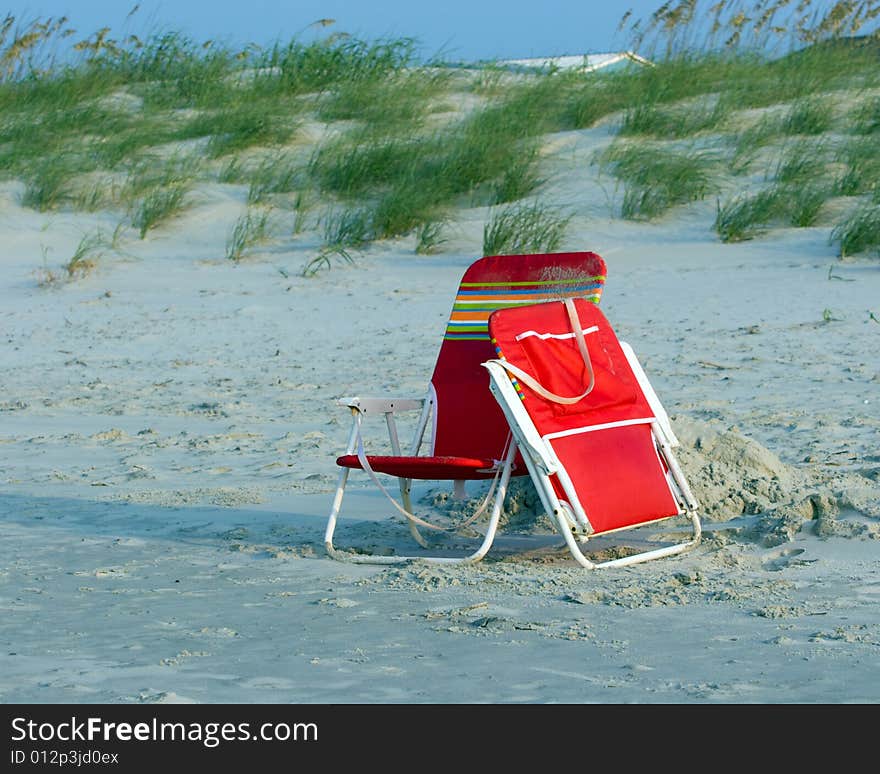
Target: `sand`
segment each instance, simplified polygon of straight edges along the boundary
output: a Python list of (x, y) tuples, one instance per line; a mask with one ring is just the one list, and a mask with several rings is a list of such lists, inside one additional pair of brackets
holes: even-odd
[[(0, 356), (4, 374), (0, 402), (0, 697), (4, 702), (403, 703), (489, 702), (662, 703), (875, 703), (880, 697), (880, 435), (880, 324), (880, 263), (867, 257), (839, 261), (828, 243), (829, 228), (779, 229), (743, 244), (722, 245), (710, 230), (715, 201), (696, 202), (650, 224), (624, 222), (612, 214), (620, 193), (588, 161), (612, 136), (608, 126), (547, 137), (545, 199), (574, 213), (565, 248), (600, 252), (610, 268), (602, 307), (619, 334), (635, 348), (681, 439), (680, 461), (703, 508), (704, 541), (688, 554), (621, 569), (592, 572), (579, 569), (547, 526), (527, 481), (517, 481), (497, 544), (485, 561), (470, 567), (363, 567), (326, 558), (321, 542), (350, 418), (335, 400), (346, 395), (423, 395), (459, 278), (480, 251), (486, 208), (462, 209), (441, 254), (418, 256), (412, 238), (382, 242), (309, 279), (299, 273), (318, 245), (318, 232), (279, 237), (238, 264), (224, 259), (226, 234), (244, 207), (245, 189), (218, 185), (197, 190), (191, 210), (141, 241), (131, 229), (85, 278), (45, 285), (39, 280), (70, 257), (82, 235), (97, 227), (113, 233), (119, 213), (39, 213), (19, 207), (20, 183), (0, 187)], [(407, 530), (365, 475), (350, 482), (336, 539), (343, 545), (412, 550)], [(419, 509), (443, 516), (470, 506), (450, 500), (443, 483), (416, 486)], [(686, 535), (688, 524), (671, 521), (630, 536), (633, 543)]]

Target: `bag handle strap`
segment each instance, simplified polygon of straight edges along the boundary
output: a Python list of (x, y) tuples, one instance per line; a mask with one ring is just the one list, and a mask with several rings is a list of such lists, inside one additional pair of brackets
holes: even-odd
[(559, 404), (571, 405), (580, 401), (592, 391), (595, 385), (595, 378), (590, 357), (579, 318), (572, 298), (563, 299), (568, 316), (581, 356), (589, 374), (589, 383), (584, 392), (576, 396), (568, 397), (556, 395), (545, 388), (532, 376), (520, 368), (502, 359), (495, 361), (532, 390), (546, 399)]

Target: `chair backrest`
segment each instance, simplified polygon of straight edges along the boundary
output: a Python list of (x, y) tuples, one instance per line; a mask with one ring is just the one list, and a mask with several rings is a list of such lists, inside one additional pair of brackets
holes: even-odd
[[(554, 476), (551, 483), (557, 495), (585, 515), (596, 534), (674, 516), (681, 512), (653, 440), (652, 425), (658, 419), (617, 337), (603, 312), (594, 305), (576, 299), (574, 303), (588, 357), (581, 353), (567, 309), (563, 303), (548, 303), (498, 311), (489, 321), (490, 331), (496, 342), (499, 357), (525, 372), (529, 379), (517, 379), (517, 393), (537, 435), (552, 447), (556, 461), (565, 469), (566, 477)], [(574, 403), (562, 403), (541, 393), (542, 389), (558, 397), (582, 396)], [(584, 394), (592, 380), (592, 390)]]
[(555, 300), (565, 297), (580, 297), (598, 304), (606, 281), (606, 263), (594, 252), (562, 253), (487, 256), (475, 261), (464, 274), (459, 287), (431, 380), (435, 396), (432, 454), (436, 456), (461, 456), (494, 459), (502, 457), (509, 430), (504, 414), (489, 390), (487, 372), (480, 364), (498, 355), (488, 333), (488, 316), (497, 309)]

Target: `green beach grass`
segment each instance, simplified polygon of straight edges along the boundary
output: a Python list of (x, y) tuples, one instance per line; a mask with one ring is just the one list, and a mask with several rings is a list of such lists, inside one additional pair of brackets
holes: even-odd
[(42, 212), (109, 209), (146, 239), (196, 202), (195, 190), (206, 183), (241, 187), (243, 206), (261, 206), (231, 226), (227, 256), (237, 261), (265, 236), (267, 207), (279, 221), (277, 233), (296, 237), (316, 227), (323, 242), (307, 273), (351, 260), (351, 251), (384, 239), (412, 237), (415, 254), (429, 255), (441, 250), (457, 210), (482, 207), (485, 251), (563, 245), (571, 217), (550, 207), (554, 182), (544, 166), (547, 135), (606, 125), (615, 137), (596, 165), (620, 182), (619, 217), (649, 224), (671, 211), (711, 197), (718, 201), (713, 229), (724, 243), (755, 238), (772, 228), (824, 225), (844, 256), (872, 251), (880, 133), (880, 2), (822, 4), (774, 0), (704, 2), (681, 0), (660, 5), (647, 19), (621, 19), (632, 48), (652, 62), (589, 73), (551, 68), (515, 74), (491, 63), (467, 68), (419, 58), (417, 42), (410, 39), (361, 40), (334, 31), (307, 43), (296, 39), (238, 49), (172, 32), (116, 35), (106, 28), (82, 38), (64, 18), (21, 21), (7, 15), (0, 27), (0, 178), (22, 182), (20, 205)]

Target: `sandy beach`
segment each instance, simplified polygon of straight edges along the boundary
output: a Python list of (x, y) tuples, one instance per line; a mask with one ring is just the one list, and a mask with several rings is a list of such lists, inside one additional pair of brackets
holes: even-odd
[[(724, 189), (645, 220), (620, 218), (623, 184), (594, 161), (616, 138), (622, 116), (615, 113), (581, 129), (548, 133), (539, 143), (540, 184), (529, 196), (570, 215), (561, 250), (597, 252), (609, 268), (600, 308), (637, 353), (681, 440), (678, 458), (700, 504), (704, 538), (695, 551), (630, 567), (589, 572), (578, 567), (546, 521), (528, 479), (515, 481), (497, 542), (483, 562), (470, 566), (359, 566), (327, 557), (322, 541), (351, 419), (337, 399), (354, 395), (424, 396), (460, 278), (481, 252), (490, 206), (463, 202), (443, 224), (445, 239), (432, 254), (419, 254), (416, 235), (367, 240), (309, 275), (303, 271), (327, 245), (320, 201), (295, 229), (290, 210), (270, 209), (265, 238), (230, 260), (231, 229), (252, 203), (247, 183), (197, 180), (176, 216), (142, 231), (113, 206), (29, 208), (25, 181), (0, 181), (0, 525), (0, 698), (5, 703), (752, 703), (876, 704), (880, 698), (880, 263), (869, 253), (840, 258), (830, 238), (833, 217), (799, 228), (773, 224), (750, 240), (722, 242), (712, 226), (722, 198), (767, 182), (765, 169), (725, 179)], [(343, 547), (402, 553), (414, 548), (406, 526), (363, 472), (351, 476), (335, 540)], [(686, 537), (690, 523), (675, 520), (595, 541), (596, 551)], [(450, 482), (416, 482), (413, 499), (422, 515), (444, 516), (463, 505), (450, 498)], [(291, 147), (303, 160), (347, 121), (298, 125)], [(74, 272), (69, 261), (88, 234), (103, 234), (103, 246)], [(384, 436), (382, 422), (367, 428), (372, 450)], [(481, 102), (470, 94), (451, 107), (463, 113)], [(471, 536), (449, 538), (451, 550), (464, 550)], [(188, 152), (209, 147), (198, 138), (185, 144)], [(480, 502), (478, 485), (465, 508)]]

